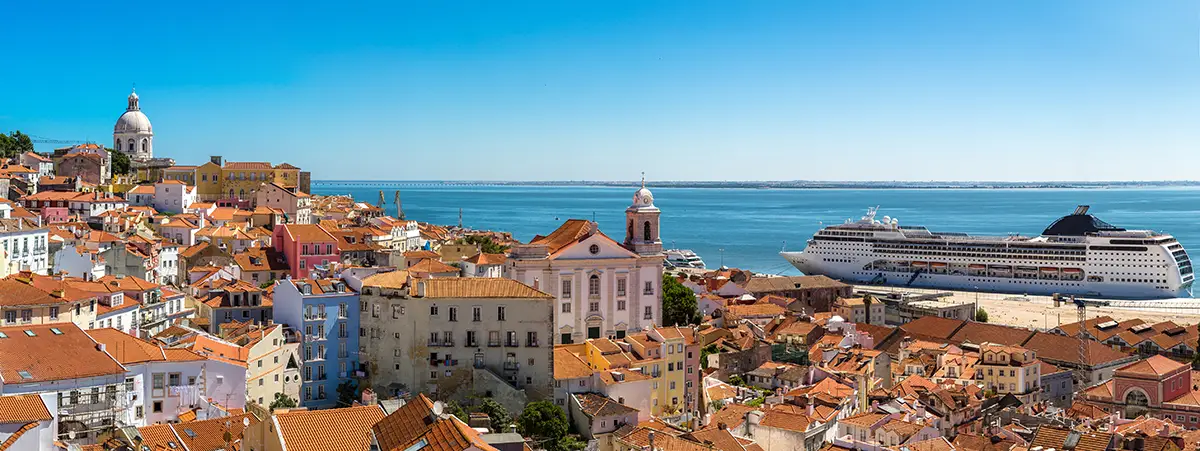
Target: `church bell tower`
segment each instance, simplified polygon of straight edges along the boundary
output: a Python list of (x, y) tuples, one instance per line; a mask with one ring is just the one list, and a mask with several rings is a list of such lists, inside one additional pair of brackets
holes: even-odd
[(623, 245), (631, 251), (641, 255), (653, 255), (662, 253), (662, 242), (660, 236), (659, 217), (661, 212), (653, 203), (653, 196), (650, 190), (645, 187), (645, 180), (643, 174), (642, 187), (634, 194), (632, 205), (626, 209), (626, 235)]

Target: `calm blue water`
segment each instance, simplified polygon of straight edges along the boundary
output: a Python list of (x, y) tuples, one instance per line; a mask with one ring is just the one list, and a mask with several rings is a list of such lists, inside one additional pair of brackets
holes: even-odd
[[(1056, 218), (1071, 213), (1077, 204), (1090, 204), (1092, 213), (1113, 225), (1128, 228), (1161, 230), (1173, 234), (1189, 251), (1200, 244), (1200, 189), (1134, 189), (992, 190), (988, 189), (938, 190), (857, 190), (652, 188), (657, 206), (662, 210), (662, 238), (666, 247), (693, 249), (713, 268), (723, 264), (767, 273), (798, 274), (777, 255), (787, 241), (789, 250), (800, 250), (820, 226), (862, 216), (868, 206), (881, 205), (879, 216), (898, 217), (901, 225), (925, 225), (932, 230), (986, 234), (1018, 233), (1036, 236)], [(511, 232), (518, 240), (527, 241), (537, 234), (548, 234), (568, 218), (595, 219), (606, 234), (620, 241), (624, 234), (624, 210), (631, 202), (635, 188), (423, 185), (399, 188), (407, 218), (437, 224), (456, 224), (461, 207), (464, 226)], [(314, 182), (314, 195), (348, 194), (361, 201), (377, 203), (380, 188), (340, 186)], [(384, 188), (389, 203), (396, 187)]]

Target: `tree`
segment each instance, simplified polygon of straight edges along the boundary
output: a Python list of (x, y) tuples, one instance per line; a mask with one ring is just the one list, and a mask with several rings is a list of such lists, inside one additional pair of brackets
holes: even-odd
[(733, 375), (728, 378), (728, 384), (736, 386), (745, 386), (746, 384), (742, 377), (739, 375)]
[(11, 132), (7, 135), (0, 133), (0, 159), (6, 159), (13, 158), (25, 152), (34, 152), (34, 147), (31, 138), (18, 130)]
[(269, 407), (272, 411), (279, 408), (295, 408), (297, 405), (297, 401), (293, 399), (282, 393), (275, 393), (274, 398)]
[(663, 303), (663, 325), (670, 326), (700, 324), (701, 318), (695, 293), (680, 283), (674, 277), (664, 274), (662, 283)]
[(125, 175), (131, 173), (131, 161), (128, 155), (108, 148), (104, 149), (109, 153), (111, 160), (111, 167), (113, 175)]
[(1192, 364), (1192, 368), (1195, 370), (1200, 370), (1200, 339), (1198, 339), (1196, 345), (1196, 352), (1193, 353)]
[(556, 444), (567, 435), (569, 428), (565, 412), (559, 407), (547, 401), (537, 401), (527, 405), (518, 418), (517, 423), (519, 432), (523, 435), (533, 437), (535, 442)]
[(486, 398), (481, 403), (477, 411), (488, 415), (491, 423), (491, 429), (494, 431), (502, 431), (512, 422), (512, 418), (508, 411), (501, 404), (490, 398)]
[(978, 308), (975, 314), (975, 321), (984, 323), (988, 322), (988, 313), (983, 308)]
[(445, 412), (456, 417), (461, 420), (465, 423), (469, 423), (469, 415), (466, 411), (457, 401), (453, 401), (446, 402)]
[(491, 237), (486, 235), (469, 235), (459, 240), (460, 244), (467, 244), (479, 246), (481, 252), (492, 254), (501, 254), (507, 252), (509, 246), (499, 244), (493, 241)]
[(340, 406), (351, 406), (358, 400), (357, 391), (357, 383), (351, 380), (342, 383), (337, 386), (338, 404)]

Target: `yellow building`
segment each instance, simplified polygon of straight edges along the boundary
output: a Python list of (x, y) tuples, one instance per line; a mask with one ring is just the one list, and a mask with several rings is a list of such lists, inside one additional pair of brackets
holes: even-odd
[(986, 342), (980, 345), (980, 359), (976, 366), (976, 379), (981, 381), (986, 389), (991, 390), (998, 394), (1012, 394), (1025, 402), (1031, 401), (1036, 390), (1040, 385), (1040, 365), (1033, 351), (1024, 348)]
[(189, 176), (193, 182), (187, 182), (196, 186), (199, 202), (214, 202), (219, 200), (236, 199), (252, 202), (259, 187), (266, 183), (276, 183), (286, 187), (298, 187), (300, 168), (284, 163), (274, 166), (266, 162), (223, 162), (220, 156), (213, 156), (209, 162), (196, 167), (180, 166), (172, 167), (168, 174), (176, 179), (186, 181)]
[(592, 339), (586, 341), (581, 357), (593, 370), (602, 371), (617, 369), (627, 369), (651, 377), (650, 407), (654, 416), (668, 419), (678, 417), (684, 414), (686, 382), (686, 347), (684, 337), (675, 328), (656, 328), (646, 332), (628, 335), (622, 339)]

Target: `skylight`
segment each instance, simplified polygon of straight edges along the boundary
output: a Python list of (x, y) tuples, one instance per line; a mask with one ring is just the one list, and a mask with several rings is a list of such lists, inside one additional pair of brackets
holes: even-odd
[(50, 331), (55, 335), (62, 335), (63, 333), (60, 329), (56, 328), (50, 328)]
[(8, 335), (6, 333), (2, 332), (0, 332), (0, 339), (8, 338)]
[(37, 335), (31, 330), (24, 330), (24, 332), (27, 336), (31, 337), (35, 337)]
[(22, 370), (17, 373), (21, 376), (22, 379), (32, 379), (33, 377), (30, 372), (23, 370)]
[(194, 430), (189, 429), (185, 429), (184, 431), (186, 435), (188, 435), (190, 438), (195, 439), (197, 435), (197, 434), (192, 431)]

